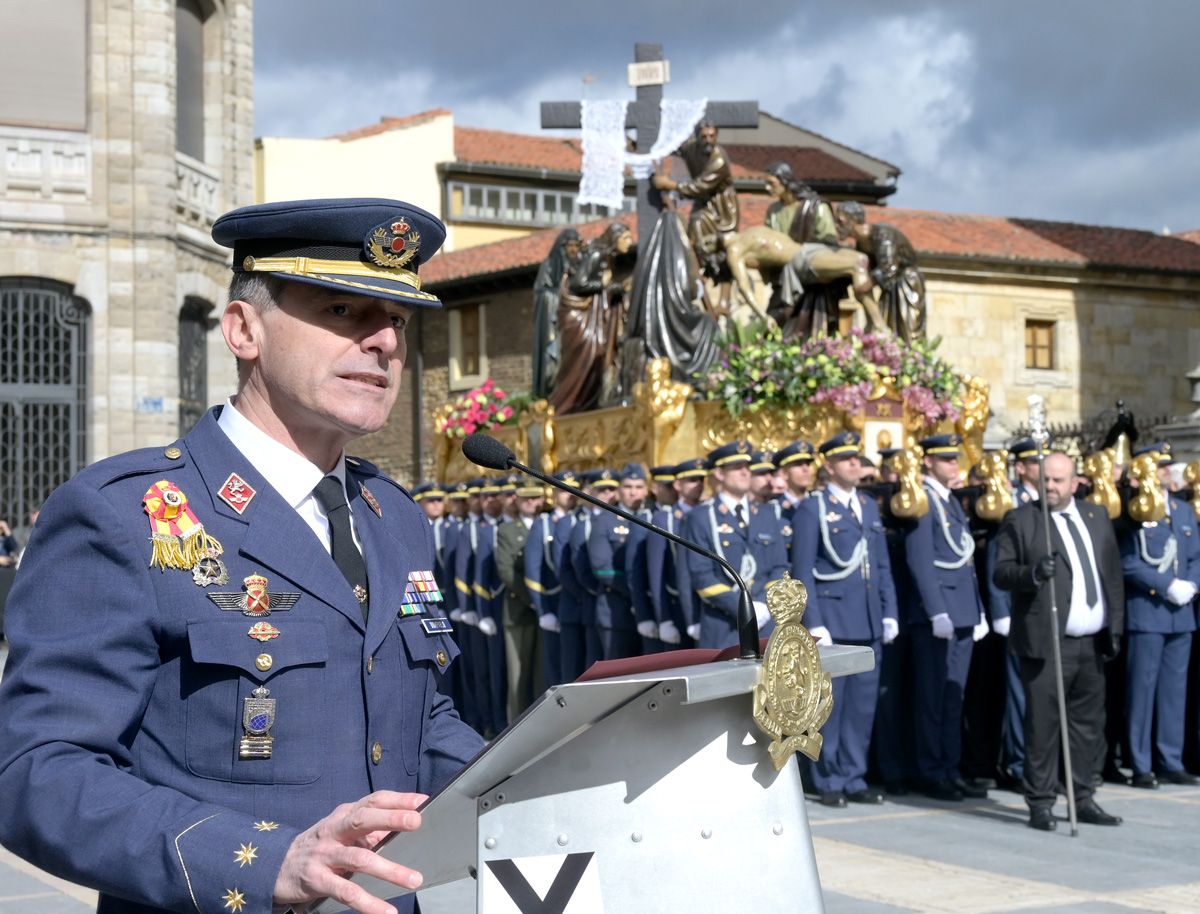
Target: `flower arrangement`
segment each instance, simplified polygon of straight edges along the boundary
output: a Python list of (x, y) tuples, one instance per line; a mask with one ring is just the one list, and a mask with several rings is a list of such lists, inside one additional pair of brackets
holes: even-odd
[(462, 438), (479, 431), (485, 431), (500, 426), (515, 423), (520, 412), (530, 399), (529, 395), (524, 393), (508, 393), (498, 386), (489, 378), (480, 386), (459, 397), (440, 410), (435, 418), (435, 429), (437, 433), (452, 438)]
[(799, 408), (827, 404), (851, 414), (862, 410), (876, 385), (890, 379), (908, 407), (931, 425), (958, 417), (964, 385), (962, 377), (936, 352), (942, 340), (916, 340), (909, 345), (891, 334), (866, 332), (856, 328), (847, 335), (786, 342), (777, 328), (766, 331), (752, 340), (735, 337), (724, 341), (720, 360), (697, 384), (707, 399), (721, 401), (732, 418), (770, 408)]

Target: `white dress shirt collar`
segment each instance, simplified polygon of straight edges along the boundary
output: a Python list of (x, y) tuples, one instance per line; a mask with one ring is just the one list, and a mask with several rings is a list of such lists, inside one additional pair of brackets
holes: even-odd
[(719, 500), (723, 504), (732, 512), (736, 512), (736, 507), (741, 506), (743, 511), (743, 515), (747, 520), (749, 517), (749, 501), (748, 496), (744, 496), (740, 499), (737, 499), (723, 491), (719, 493)]
[(218, 425), (234, 445), (266, 481), (294, 508), (298, 509), (325, 475), (336, 476), (345, 489), (345, 458), (343, 453), (332, 470), (327, 474), (301, 455), (266, 434), (238, 411), (228, 399), (218, 419)]
[(930, 474), (927, 474), (924, 479), (926, 484), (940, 497), (947, 502), (951, 496), (951, 490), (946, 486)]

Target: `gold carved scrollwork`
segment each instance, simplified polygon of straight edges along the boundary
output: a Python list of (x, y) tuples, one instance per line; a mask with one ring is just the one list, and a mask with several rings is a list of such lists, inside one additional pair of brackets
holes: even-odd
[(979, 466), (983, 456), (983, 437), (989, 417), (989, 382), (981, 378), (973, 376), (966, 379), (966, 387), (963, 397), (963, 407), (955, 426), (955, 430), (962, 440), (962, 447), (965, 453), (968, 467)]
[(648, 464), (655, 465), (664, 462), (667, 446), (681, 424), (692, 389), (690, 385), (672, 380), (672, 366), (668, 358), (658, 358), (650, 361), (647, 367), (647, 380), (636, 384), (634, 391), (634, 401), (641, 423), (649, 425), (653, 430), (651, 446), (652, 453), (647, 455)]
[(1120, 495), (1113, 481), (1115, 453), (1112, 449), (1105, 449), (1088, 456), (1083, 463), (1083, 474), (1091, 480), (1092, 490), (1085, 499), (1089, 502), (1104, 508), (1110, 519), (1115, 520), (1120, 516), (1122, 505)]
[(1189, 462), (1186, 467), (1184, 473), (1185, 480), (1191, 488), (1193, 498), (1191, 503), (1194, 511), (1199, 519), (1200, 517), (1200, 477), (1200, 460)]
[(1014, 507), (1014, 500), (1008, 481), (1007, 468), (1008, 452), (1002, 449), (984, 454), (976, 464), (979, 469), (979, 474), (984, 482), (984, 492), (976, 502), (975, 512), (980, 519), (998, 523)]
[(929, 509), (928, 496), (921, 479), (922, 457), (920, 449), (914, 446), (900, 451), (892, 457), (892, 465), (898, 476), (898, 490), (890, 499), (890, 509), (894, 516), (905, 519), (916, 519), (925, 515)]
[(1138, 523), (1155, 522), (1162, 520), (1166, 515), (1166, 502), (1162, 487), (1157, 474), (1157, 454), (1150, 453), (1134, 458), (1129, 475), (1137, 484), (1137, 493), (1129, 501), (1129, 516)]

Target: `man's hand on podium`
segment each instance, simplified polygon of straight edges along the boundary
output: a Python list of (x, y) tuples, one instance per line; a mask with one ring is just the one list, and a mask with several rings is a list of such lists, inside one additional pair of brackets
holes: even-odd
[(478, 622), (478, 626), (481, 632), (490, 637), (498, 634), (498, 627), (494, 619), (487, 617), (481, 617)]
[(394, 907), (346, 878), (343, 874), (362, 873), (390, 882), (401, 888), (416, 889), (424, 879), (419, 872), (387, 860), (373, 851), (374, 847), (391, 832), (417, 830), (421, 824), (421, 814), (415, 810), (428, 798), (424, 794), (377, 791), (354, 803), (340, 805), (329, 815), (298, 835), (286, 853), (274, 888), (273, 901), (276, 906), (303, 910), (308, 903), (327, 896), (362, 914), (397, 914)]

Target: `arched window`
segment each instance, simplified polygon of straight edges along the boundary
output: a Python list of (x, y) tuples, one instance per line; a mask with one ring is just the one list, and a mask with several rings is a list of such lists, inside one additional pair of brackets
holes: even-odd
[(199, 298), (187, 297), (179, 312), (179, 435), (186, 435), (202, 417), (207, 407), (207, 335), (212, 326), (209, 316), (213, 309), (213, 305)]
[(88, 342), (87, 335), (90, 308), (64, 284), (33, 278), (0, 278), (0, 510), (11, 524), (24, 524), (30, 511), (38, 509), (49, 493), (87, 463)]

